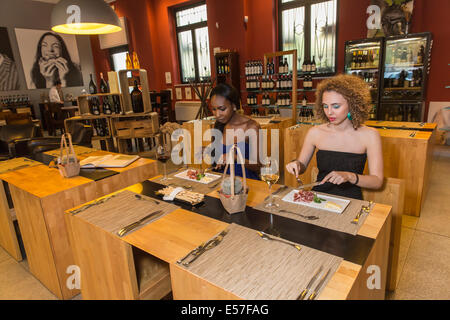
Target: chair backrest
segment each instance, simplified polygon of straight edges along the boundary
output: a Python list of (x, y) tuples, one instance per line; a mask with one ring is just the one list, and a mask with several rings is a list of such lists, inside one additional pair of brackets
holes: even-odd
[(386, 289), (390, 291), (396, 290), (397, 282), (397, 272), (399, 255), (402, 218), (404, 208), (405, 190), (405, 179), (387, 178), (384, 179), (383, 187), (379, 190), (371, 190), (363, 189), (363, 198), (366, 200), (388, 205), (392, 206), (392, 215), (390, 239), (388, 266)]
[(18, 124), (16, 125), (24, 124), (28, 124), (33, 123), (31, 114), (29, 113), (10, 113), (6, 115), (6, 121), (8, 125), (13, 125)]

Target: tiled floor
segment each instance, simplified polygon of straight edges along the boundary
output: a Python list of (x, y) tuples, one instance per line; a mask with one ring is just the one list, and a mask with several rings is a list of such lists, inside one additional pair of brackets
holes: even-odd
[[(435, 151), (430, 180), (430, 186), (420, 218), (408, 216), (403, 217), (398, 279), (398, 286), (395, 292), (386, 294), (388, 299), (402, 300), (407, 299), (450, 299), (450, 292), (448, 288), (450, 276), (450, 147), (444, 147), (438, 146)], [(37, 280), (29, 273), (26, 261), (18, 263), (14, 260), (0, 247), (0, 300), (7, 299), (27, 299), (53, 300), (57, 298), (52, 294)], [(169, 164), (167, 171), (171, 170), (174, 166)], [(74, 298), (81, 299), (81, 294)]]

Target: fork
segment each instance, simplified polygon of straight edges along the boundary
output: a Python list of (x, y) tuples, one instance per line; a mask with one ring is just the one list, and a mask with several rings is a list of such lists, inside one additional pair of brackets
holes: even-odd
[(257, 232), (260, 237), (265, 240), (277, 241), (292, 246), (298, 250), (301, 251), (301, 246), (291, 243), (287, 241), (281, 240), (283, 239), (273, 238), (271, 237), (265, 233), (263, 232), (259, 232), (259, 231)]
[(302, 214), (290, 211), (284, 209), (280, 209), (279, 212), (286, 213), (294, 214), (304, 218), (308, 220), (315, 220), (319, 219), (319, 217), (311, 215), (307, 216), (306, 215), (302, 215)]

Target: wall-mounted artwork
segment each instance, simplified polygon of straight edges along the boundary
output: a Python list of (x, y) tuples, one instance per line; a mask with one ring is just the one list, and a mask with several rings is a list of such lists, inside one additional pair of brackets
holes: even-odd
[(75, 36), (73, 35), (58, 34), (50, 31), (26, 29), (15, 29), (16, 36), (18, 44), (26, 80), (28, 89), (36, 89), (51, 88), (56, 80), (60, 80), (63, 87), (72, 87), (83, 86), (83, 81), (77, 44)]
[(394, 36), (408, 34), (411, 27), (410, 25), (414, 6), (414, 0), (371, 0), (371, 5), (375, 5), (379, 7), (380, 11), (380, 29), (368, 29), (368, 38), (388, 36)]
[(10, 41), (6, 27), (0, 27), (0, 91), (6, 91), (19, 90), (20, 88), (18, 73), (15, 61), (13, 55)]

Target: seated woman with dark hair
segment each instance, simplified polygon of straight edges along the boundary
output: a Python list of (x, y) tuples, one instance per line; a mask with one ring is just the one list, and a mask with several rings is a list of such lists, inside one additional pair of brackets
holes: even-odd
[(46, 88), (50, 88), (53, 86), (54, 82), (60, 80), (63, 87), (83, 86), (83, 81), (81, 73), (76, 64), (72, 62), (69, 52), (64, 41), (59, 34), (48, 32), (41, 36), (39, 41), (35, 59), (31, 72), (31, 77), (33, 82), (37, 89)]
[[(238, 92), (235, 88), (227, 84), (223, 83), (216, 86), (212, 91), (210, 96), (211, 100), (210, 104), (214, 115), (216, 118), (216, 122), (214, 128), (222, 132), (223, 136), (222, 146), (223, 144), (222, 163), (216, 166), (216, 170), (220, 172), (224, 171), (227, 155), (233, 144), (237, 145), (246, 161), (245, 167), (246, 177), (250, 179), (259, 179), (259, 171), (260, 165), (258, 161), (258, 138), (260, 126), (257, 122), (250, 118), (236, 112), (240, 104)], [(242, 177), (243, 175), (241, 164), (235, 163), (235, 174)], [(234, 130), (235, 135), (227, 137), (227, 130)]]
[[(317, 179), (321, 184), (317, 186), (312, 190), (357, 199), (362, 199), (362, 193), (361, 188), (378, 189), (383, 185), (383, 159), (380, 135), (377, 130), (364, 126), (364, 122), (367, 118), (371, 100), (370, 92), (366, 83), (358, 77), (350, 75), (340, 75), (320, 82), (316, 92), (316, 115), (327, 123), (311, 128), (308, 132), (303, 144), (299, 157), (295, 160), (286, 165), (287, 171), (296, 176), (305, 172), (316, 148), (319, 150), (316, 155), (319, 172)], [(368, 158), (369, 175), (363, 175), (365, 165)]]

